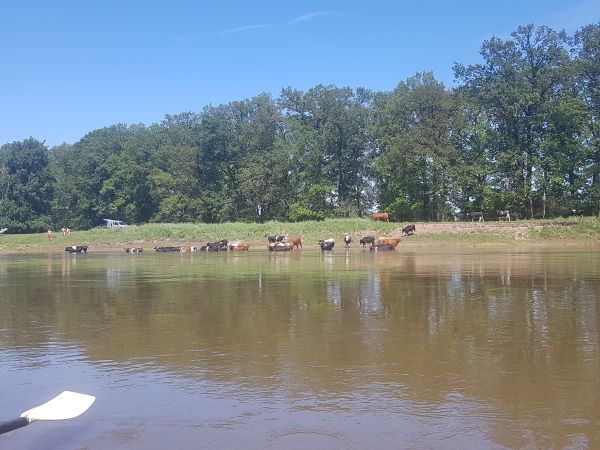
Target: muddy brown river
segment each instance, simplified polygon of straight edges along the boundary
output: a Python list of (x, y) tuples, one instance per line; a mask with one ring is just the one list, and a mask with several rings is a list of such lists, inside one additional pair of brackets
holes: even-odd
[(414, 249), (375, 254), (356, 248), (323, 253), (312, 250), (270, 255), (266, 250), (237, 254), (103, 254), (1, 255), (0, 265), (0, 421), (8, 420), (68, 389), (97, 396), (95, 404), (80, 417), (64, 421), (40, 422), (0, 436), (0, 448), (13, 450), (204, 449), (568, 449), (600, 448), (600, 250), (495, 248)]

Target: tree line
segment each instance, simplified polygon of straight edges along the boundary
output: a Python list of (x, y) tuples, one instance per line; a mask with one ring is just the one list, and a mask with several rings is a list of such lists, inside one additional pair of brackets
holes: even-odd
[(464, 218), (465, 212), (507, 210), (522, 218), (568, 215), (572, 210), (600, 216), (600, 22), (582, 27), (572, 35), (543, 26), (521, 26), (506, 40), (494, 37), (481, 44), (481, 64), (453, 66), (457, 87), (449, 89), (429, 72), (417, 73), (388, 92), (319, 85), (305, 91), (285, 87), (277, 99), (268, 94), (192, 112), (166, 116), (162, 122), (148, 126), (119, 124), (92, 131), (76, 143), (49, 147), (33, 138), (0, 146), (0, 225), (16, 232), (40, 231), (50, 227), (92, 228), (106, 217), (136, 223), (157, 222), (296, 221), (367, 215), (374, 207), (389, 213), (391, 219), (437, 221)]

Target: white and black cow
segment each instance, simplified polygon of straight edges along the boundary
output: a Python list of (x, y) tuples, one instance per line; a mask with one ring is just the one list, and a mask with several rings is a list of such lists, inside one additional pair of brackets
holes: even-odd
[(332, 250), (335, 244), (335, 239), (331, 238), (327, 238), (329, 239), (319, 240), (318, 243), (319, 245), (323, 251), (328, 251)]
[(498, 220), (502, 220), (511, 221), (511, 218), (509, 210), (498, 210), (497, 212), (498, 216)]
[(88, 247), (89, 246), (80, 246), (74, 245), (65, 248), (65, 251), (71, 253), (87, 253)]

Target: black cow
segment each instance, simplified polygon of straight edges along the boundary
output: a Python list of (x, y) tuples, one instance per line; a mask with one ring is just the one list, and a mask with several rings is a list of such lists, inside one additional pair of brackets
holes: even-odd
[(349, 247), (351, 242), (352, 242), (352, 237), (349, 235), (345, 235), (344, 240), (346, 248), (348, 248)]
[(318, 242), (322, 250), (332, 250), (335, 244), (335, 240), (332, 238), (328, 238), (330, 239), (320, 240)]
[(282, 235), (268, 235), (267, 238), (269, 243), (280, 242), (284, 242), (282, 241), (286, 240), (286, 236)]
[(511, 218), (509, 210), (498, 210), (497, 213), (498, 216), (498, 220), (504, 220), (511, 221)]
[(370, 252), (371, 251), (393, 251), (395, 250), (395, 246), (390, 244), (374, 244), (369, 247)]
[(480, 222), (484, 221), (484, 217), (483, 212), (479, 211), (475, 211), (477, 212), (468, 212), (467, 214), (467, 218), (470, 218), (472, 222), (473, 221), (476, 219)]
[(373, 236), (364, 236), (366, 237), (362, 237), (359, 242), (362, 244), (363, 248), (364, 248), (366, 244), (373, 244), (375, 240), (375, 237)]
[(219, 241), (214, 242), (210, 242), (205, 245), (201, 246), (199, 250), (202, 251), (208, 252), (212, 252), (227, 251), (228, 249), (228, 239), (224, 239)]
[(154, 247), (154, 250), (158, 252), (178, 252), (180, 251), (180, 247), (168, 246), (157, 246), (159, 247)]
[(75, 246), (70, 246), (65, 248), (66, 253), (67, 252), (74, 253), (87, 253), (88, 247), (89, 246), (77, 246), (73, 245)]
[(410, 224), (402, 228), (402, 233), (406, 235), (414, 234), (416, 232), (416, 228), (415, 224)]

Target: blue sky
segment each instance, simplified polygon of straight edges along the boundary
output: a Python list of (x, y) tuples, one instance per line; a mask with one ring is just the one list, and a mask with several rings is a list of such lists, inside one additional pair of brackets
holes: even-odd
[(573, 32), (600, 19), (600, 2), (589, 0), (559, 1), (555, 0), (453, 1), (254, 1), (98, 1), (23, 1), (4, 3), (1, 8), (0, 45), (0, 144), (33, 137), (51, 146), (65, 142), (74, 143), (90, 131), (117, 123), (157, 123), (167, 114), (201, 110), (205, 106), (246, 99), (267, 91), (277, 98), (284, 86), (305, 90), (319, 84), (389, 90), (418, 71), (431, 70), (437, 79), (453, 87), (452, 62), (467, 64), (480, 62), (479, 50), (483, 41), (494, 35), (506, 39), (520, 25), (532, 23)]

